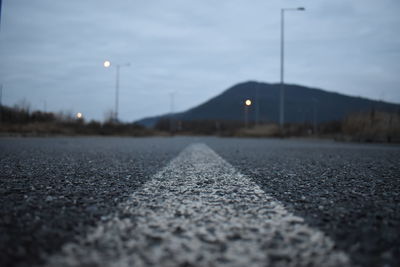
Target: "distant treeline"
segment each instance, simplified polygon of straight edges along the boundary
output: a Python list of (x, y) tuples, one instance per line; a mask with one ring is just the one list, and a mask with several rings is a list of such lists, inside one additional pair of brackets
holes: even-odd
[(210, 135), (238, 137), (312, 137), (333, 138), (338, 140), (366, 142), (400, 142), (400, 113), (394, 113), (372, 110), (368, 112), (352, 113), (342, 121), (334, 121), (315, 124), (309, 123), (286, 123), (283, 128), (274, 123), (266, 123), (256, 124), (252, 120), (246, 124), (242, 121), (200, 120), (192, 121), (182, 121), (172, 118), (160, 119), (154, 129), (148, 129), (138, 124), (115, 122), (110, 119), (104, 122), (92, 121), (87, 122), (68, 113), (57, 113), (37, 111), (30, 111), (26, 108), (1, 106), (0, 111), (0, 132), (9, 134), (44, 135), (110, 135), (133, 136), (168, 135)]
[(83, 119), (79, 119), (69, 113), (57, 113), (37, 111), (31, 111), (27, 108), (0, 106), (0, 132), (10, 134), (35, 135), (105, 135), (141, 136), (146, 136), (155, 134), (153, 130), (149, 130), (142, 126), (134, 123), (122, 123), (109, 120), (105, 122), (91, 121), (87, 122)]
[(352, 114), (345, 119), (342, 123), (341, 132), (348, 138), (353, 141), (376, 142), (400, 142), (400, 112), (394, 113), (379, 111), (372, 110), (369, 112), (364, 112), (356, 113)]
[(254, 122), (248, 122), (246, 126), (244, 122), (234, 121), (210, 120), (202, 120), (182, 121), (165, 118), (160, 120), (156, 123), (155, 128), (160, 131), (171, 132), (175, 134), (197, 134), (210, 135), (233, 136), (272, 137), (299, 136), (311, 135), (317, 132), (321, 134), (340, 133), (342, 123), (338, 121), (320, 124), (315, 127), (309, 123), (286, 123), (284, 129), (280, 129), (278, 124), (270, 122), (268, 123), (264, 122), (257, 124)]
[(247, 137), (305, 137), (309, 136), (326, 138), (325, 137), (346, 141), (371, 142), (400, 142), (400, 113), (394, 113), (372, 110), (368, 112), (362, 112), (350, 114), (343, 121), (333, 121), (313, 124), (309, 122), (299, 123), (286, 123), (283, 128), (273, 122), (257, 124), (253, 121), (248, 122), (246, 126), (244, 122), (232, 121), (208, 120), (184, 121), (174, 120), (174, 118), (166, 118), (159, 120), (154, 129), (159, 131), (170, 132), (174, 134), (194, 134)]

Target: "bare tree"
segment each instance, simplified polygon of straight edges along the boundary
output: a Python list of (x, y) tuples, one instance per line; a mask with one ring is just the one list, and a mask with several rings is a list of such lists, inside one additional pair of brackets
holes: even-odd
[(15, 109), (29, 113), (31, 106), (31, 104), (24, 98), (20, 100), (14, 105)]
[(109, 109), (105, 111), (104, 114), (104, 122), (106, 123), (110, 123), (114, 122), (115, 118), (115, 112), (111, 109)]

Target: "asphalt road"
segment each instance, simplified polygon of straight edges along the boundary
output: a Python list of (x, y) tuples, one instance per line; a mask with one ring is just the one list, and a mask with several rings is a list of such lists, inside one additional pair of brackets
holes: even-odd
[[(0, 266), (28, 266), (44, 264), (50, 255), (58, 254), (63, 244), (75, 242), (78, 237), (87, 235), (88, 231), (102, 222), (108, 222), (123, 203), (127, 204), (132, 194), (143, 195), (142, 191), (149, 187), (159, 172), (173, 160), (184, 148), (193, 143), (204, 143), (246, 177), (242, 187), (261, 188), (265, 194), (280, 202), (288, 212), (300, 218), (314, 231), (319, 231), (336, 245), (337, 249), (346, 253), (354, 265), (367, 266), (400, 266), (400, 146), (345, 144), (326, 141), (208, 138), (180, 138), (0, 138)], [(186, 172), (195, 173), (191, 181), (200, 176), (201, 168), (179, 172), (182, 177)], [(219, 160), (209, 159), (202, 166)], [(229, 198), (228, 194), (219, 192), (223, 198)], [(170, 191), (159, 191), (162, 196)], [(203, 177), (203, 182), (212, 179)], [(188, 162), (179, 166), (192, 165)], [(158, 198), (151, 194), (150, 199)]]
[(233, 141), (220, 142), (212, 139), (208, 142), (212, 148), (234, 166), (261, 186), (263, 190), (283, 203), (288, 210), (301, 217), (310, 225), (319, 229), (332, 238), (340, 249), (347, 252), (355, 263), (364, 266), (400, 266), (400, 146), (349, 144), (330, 142), (323, 142), (279, 140), (264, 140), (244, 139), (237, 142)]

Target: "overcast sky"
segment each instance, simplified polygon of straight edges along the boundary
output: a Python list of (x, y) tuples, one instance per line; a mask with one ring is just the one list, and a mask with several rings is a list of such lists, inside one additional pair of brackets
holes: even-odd
[(170, 111), (170, 93), (175, 93), (175, 111), (181, 111), (201, 103), (237, 83), (250, 80), (269, 82), (279, 82), (280, 8), (305, 6), (306, 12), (286, 12), (286, 82), (315, 87), (346, 94), (400, 103), (400, 0), (394, 0), (177, 0), (3, 0), (0, 37), (0, 81), (3, 85), (3, 104), (12, 105), (24, 99), (30, 102), (33, 109), (43, 109), (46, 102), (47, 110), (58, 111), (82, 112), (86, 118), (102, 120), (105, 112), (114, 108), (115, 80), (115, 67), (105, 69), (101, 63), (107, 59), (114, 63), (130, 62), (132, 66), (121, 69), (120, 107), (120, 119), (130, 121)]

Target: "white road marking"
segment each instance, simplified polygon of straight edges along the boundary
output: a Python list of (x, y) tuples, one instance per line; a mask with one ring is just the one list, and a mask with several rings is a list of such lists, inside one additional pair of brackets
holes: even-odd
[(138, 266), (313, 266), (350, 266), (349, 258), (345, 253), (334, 249), (334, 242), (320, 231), (307, 226), (302, 219), (290, 213), (278, 202), (264, 193), (258, 186), (236, 170), (207, 146), (195, 143), (184, 150), (162, 170), (158, 173), (139, 190), (133, 194), (130, 200), (122, 204), (113, 216), (105, 222), (101, 222), (85, 237), (64, 246), (62, 252), (49, 258), (47, 266), (113, 266), (117, 267)]

